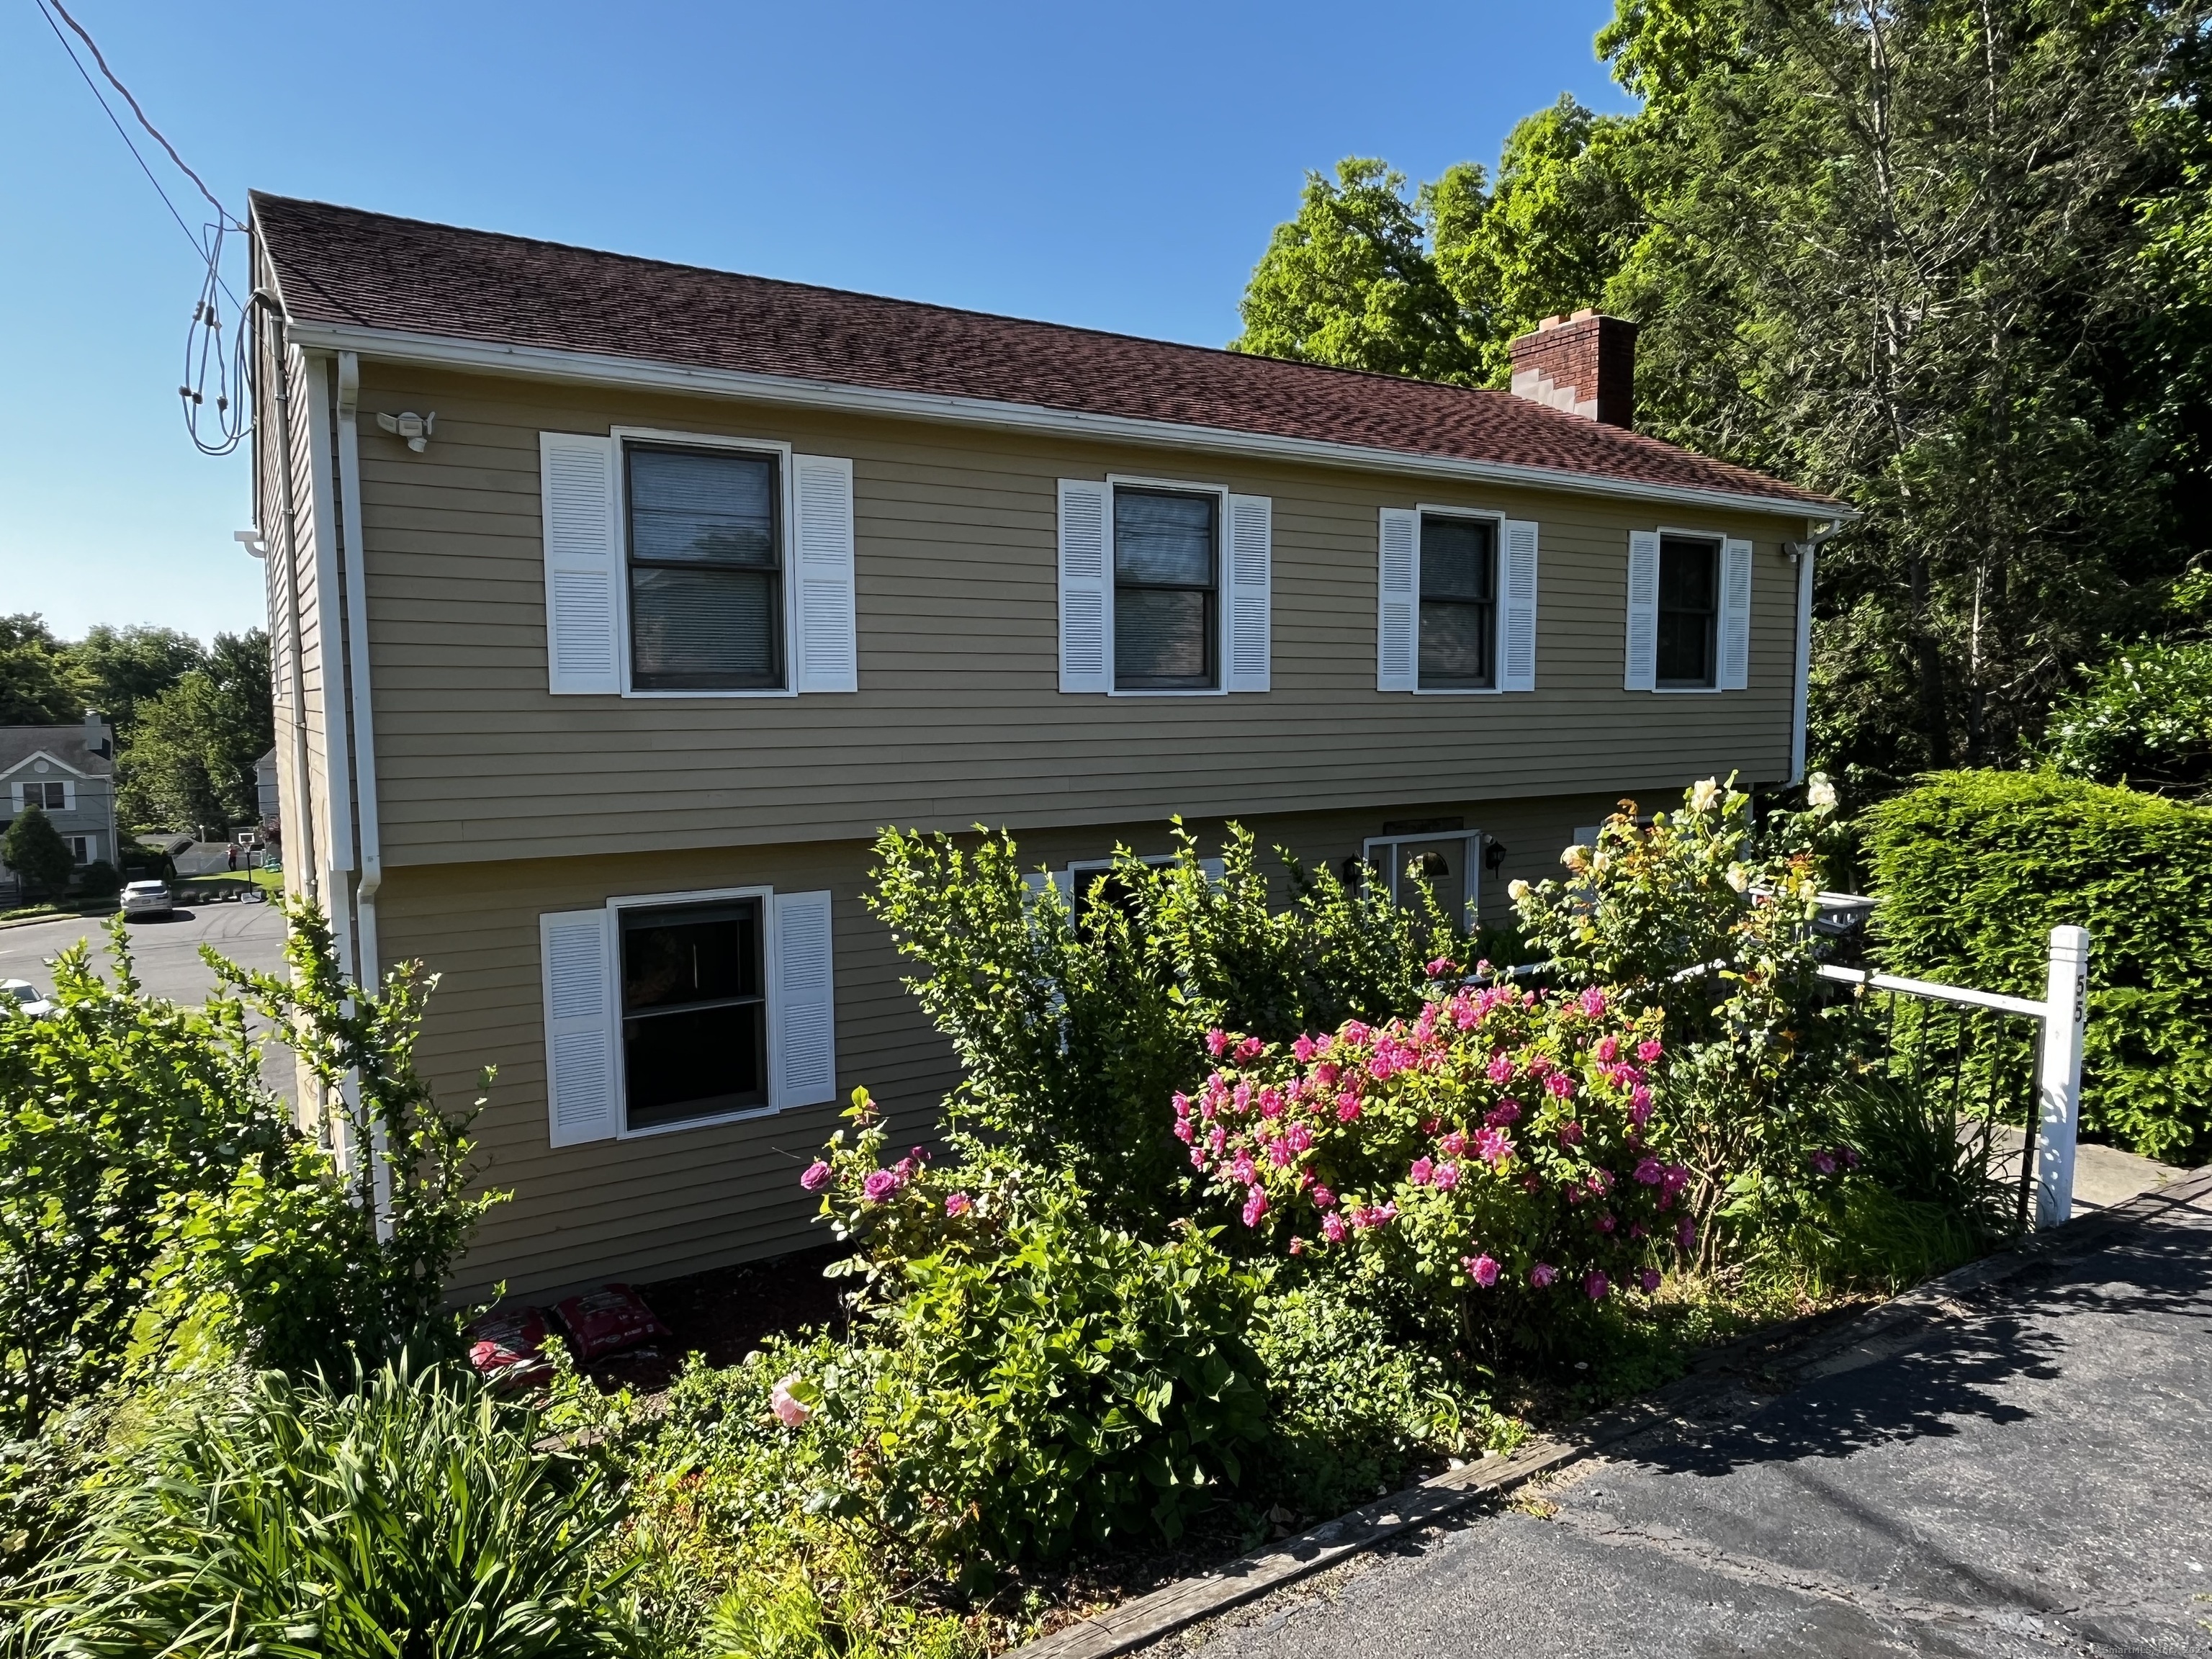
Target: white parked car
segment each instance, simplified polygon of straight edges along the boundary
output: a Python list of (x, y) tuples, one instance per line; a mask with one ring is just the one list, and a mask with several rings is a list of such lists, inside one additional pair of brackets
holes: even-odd
[(0, 1018), (14, 1012), (32, 1018), (45, 1018), (57, 1012), (56, 1005), (38, 990), (31, 982), (18, 979), (0, 980)]
[(167, 884), (158, 880), (140, 880), (126, 884), (121, 892), (121, 908), (128, 917), (168, 916), (173, 913), (173, 898)]

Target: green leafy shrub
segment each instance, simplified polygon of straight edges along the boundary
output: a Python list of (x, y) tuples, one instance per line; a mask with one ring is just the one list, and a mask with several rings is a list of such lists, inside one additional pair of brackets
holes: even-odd
[(1245, 1480), (1247, 1460), (1267, 1437), (1265, 1375), (1247, 1334), (1265, 1278), (1223, 1255), (1208, 1233), (1181, 1222), (1155, 1243), (1098, 1220), (1090, 1197), (1064, 1172), (1027, 1171), (1012, 1162), (939, 1173), (914, 1156), (886, 1164), (882, 1127), (864, 1092), (855, 1092), (854, 1141), (836, 1140), (807, 1179), (873, 1269), (860, 1344), (881, 1357), (797, 1376), (787, 1390), (809, 1419), (819, 1411), (854, 1449), (833, 1509), (862, 1516), (946, 1563), (1061, 1561), (1074, 1549), (1148, 1535), (1177, 1538), (1190, 1519)]
[(1878, 897), (1874, 934), (1881, 962), (1893, 972), (2035, 998), (2045, 994), (2049, 930), (2063, 923), (2087, 927), (2093, 938), (2081, 1108), (2083, 1130), (2149, 1157), (2191, 1164), (2212, 1155), (2212, 810), (2039, 772), (1942, 773), (1870, 809), (1869, 836)]
[(1174, 861), (1150, 866), (1126, 853), (1072, 905), (1048, 884), (1025, 879), (1011, 836), (985, 834), (975, 845), (890, 831), (879, 839), (873, 908), (926, 972), (908, 982), (962, 1060), (963, 1079), (946, 1104), (954, 1121), (984, 1132), (1038, 1167), (1065, 1167), (1123, 1224), (1155, 1231), (1170, 1209), (1182, 1152), (1164, 1134), (1157, 1104), (1204, 1072), (1203, 1033), (1223, 1024), (1285, 1040), (1301, 1031), (1410, 1009), (1419, 1000), (1429, 960), (1456, 949), (1450, 927), (1431, 903), (1421, 913), (1395, 905), (1377, 884), (1350, 890), (1330, 872), (1308, 872), (1285, 854), (1290, 902), (1278, 908), (1249, 833), (1231, 826), (1218, 880), (1202, 869), (1194, 842), (1178, 827)]
[(41, 807), (32, 805), (14, 817), (0, 837), (0, 860), (25, 883), (34, 885), (48, 897), (57, 897), (65, 890), (75, 866), (68, 847)]
[(95, 974), (82, 945), (63, 953), (53, 967), (57, 1014), (45, 1020), (0, 1018), (0, 1439), (32, 1442), (49, 1411), (91, 1395), (118, 1373), (161, 1239), (160, 1218), (166, 1198), (223, 1192), (240, 1163), (280, 1149), (291, 1132), (285, 1106), (261, 1086), (259, 1048), (238, 1001), (217, 996), (198, 1011), (141, 996), (120, 921), (112, 924), (112, 980)]
[(291, 1038), (334, 1131), (332, 1149), (296, 1135), (237, 1159), (229, 1180), (219, 1188), (176, 1191), (166, 1200), (162, 1255), (150, 1272), (160, 1310), (172, 1320), (214, 1322), (248, 1362), (300, 1376), (318, 1370), (337, 1376), (416, 1345), (430, 1354), (453, 1346), (458, 1323), (444, 1305), (449, 1272), (484, 1210), (503, 1195), (469, 1192), (473, 1144), (467, 1132), (482, 1100), (460, 1115), (441, 1111), (412, 1062), (424, 1001), (431, 985), (413, 964), (402, 965), (371, 995), (340, 975), (324, 918), (302, 902), (287, 910), (289, 977), (219, 965), (222, 980)]
[(2053, 769), (2070, 779), (2198, 798), (2212, 789), (2212, 641), (2179, 644), (2148, 643), (2129, 647), (2100, 669), (2087, 688), (2058, 702), (2048, 721), (2044, 752)]
[(597, 1569), (593, 1561), (618, 1522), (618, 1497), (603, 1474), (580, 1456), (542, 1449), (533, 1417), (496, 1401), (471, 1377), (387, 1367), (352, 1389), (261, 1374), (184, 1410), (156, 1415), (95, 1494), (88, 1523), (13, 1599), (9, 1659), (132, 1654), (382, 1659), (411, 1654), (554, 1659), (625, 1653), (639, 1645), (633, 1619), (618, 1597), (625, 1571)]
[(94, 860), (77, 872), (77, 884), (80, 894), (87, 900), (94, 901), (113, 898), (120, 890), (121, 877), (112, 865), (103, 860)]

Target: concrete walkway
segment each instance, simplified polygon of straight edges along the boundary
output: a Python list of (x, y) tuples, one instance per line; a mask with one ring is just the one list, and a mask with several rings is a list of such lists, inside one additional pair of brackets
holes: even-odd
[(2191, 1201), (2139, 1200), (2118, 1228), (2086, 1219), (2080, 1249), (2060, 1249), (2008, 1279), (1959, 1296), (1941, 1323), (1863, 1343), (1778, 1376), (1748, 1379), (1681, 1419), (1577, 1465), (1501, 1510), (1422, 1534), (1255, 1602), (1151, 1649), (1231, 1659), (1379, 1654), (1399, 1659), (1626, 1654), (1637, 1656), (1940, 1654), (1993, 1659), (1999, 1656), (2212, 1654), (2212, 1188), (2194, 1178), (2175, 1188)]

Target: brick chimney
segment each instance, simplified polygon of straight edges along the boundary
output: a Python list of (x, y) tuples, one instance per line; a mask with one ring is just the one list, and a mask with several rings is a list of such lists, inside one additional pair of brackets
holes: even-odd
[(1534, 332), (1516, 338), (1510, 344), (1512, 394), (1606, 424), (1626, 428), (1633, 427), (1636, 324), (1584, 308), (1565, 320), (1555, 316), (1544, 319)]

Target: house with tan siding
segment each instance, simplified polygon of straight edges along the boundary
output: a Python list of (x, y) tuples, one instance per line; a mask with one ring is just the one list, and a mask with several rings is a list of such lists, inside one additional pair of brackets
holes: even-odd
[(1469, 391), (807, 287), (258, 195), (252, 222), (261, 305), (253, 537), (268, 569), (287, 880), (327, 906), (348, 970), (362, 978), (411, 958), (439, 975), (419, 1060), (449, 1102), (499, 1068), (479, 1129), (491, 1182), (515, 1195), (489, 1215), (465, 1277), (532, 1296), (617, 1276), (647, 1279), (781, 1252), (816, 1240), (796, 1178), (859, 1084), (920, 1132), (954, 1079), (951, 1055), (902, 988), (891, 939), (863, 904), (879, 828), (1004, 826), (1061, 880), (1121, 845), (1161, 854), (1176, 813), (1206, 839), (1233, 818), (1310, 862), (1398, 872), (1413, 854), (1469, 919), (1504, 920), (1506, 883), (1556, 870), (1559, 851), (1626, 795), (1659, 799), (1711, 774), (1784, 784), (1802, 773), (1812, 553), (1840, 505), (1633, 430), (1632, 325), (1581, 314), (1518, 343), (1513, 392)]

